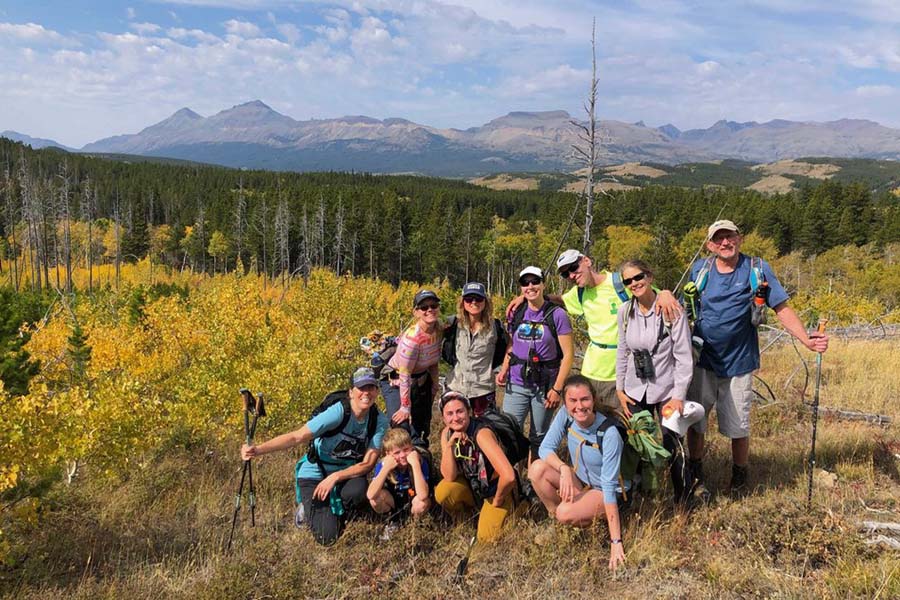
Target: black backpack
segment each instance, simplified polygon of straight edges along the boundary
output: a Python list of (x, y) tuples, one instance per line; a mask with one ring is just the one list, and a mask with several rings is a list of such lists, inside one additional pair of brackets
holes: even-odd
[[(456, 342), (458, 330), (457, 316), (449, 316), (444, 332), (441, 351), (441, 358), (451, 366), (455, 366), (457, 362), (456, 351)], [(509, 335), (500, 320), (494, 318), (493, 321), (496, 337), (496, 344), (492, 361), (492, 368), (497, 368), (503, 363), (509, 342)]]
[[(338, 390), (328, 394), (322, 402), (312, 410), (310, 418), (317, 416), (335, 404), (339, 403), (343, 404), (343, 416), (339, 424), (317, 437), (325, 438), (337, 435), (345, 428), (352, 414), (348, 390)], [(365, 443), (366, 441), (366, 448), (374, 436), (376, 431), (379, 413), (377, 406), (373, 405), (368, 412)], [(306, 456), (307, 461), (313, 464), (320, 463), (320, 458), (314, 440), (309, 446)], [(361, 459), (365, 452), (364, 448), (358, 459)]]
[(530, 442), (524, 435), (515, 419), (506, 413), (491, 408), (485, 411), (479, 419), (487, 425), (496, 436), (510, 464), (515, 465), (529, 456)]

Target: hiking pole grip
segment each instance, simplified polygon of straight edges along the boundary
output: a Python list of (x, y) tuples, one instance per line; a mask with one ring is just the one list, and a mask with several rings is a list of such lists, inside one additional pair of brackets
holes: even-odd
[[(820, 392), (822, 356), (820, 351), (816, 356), (816, 377), (813, 404), (812, 405), (812, 432), (811, 447), (808, 462), (808, 474), (807, 507), (811, 506), (813, 483), (813, 476), (816, 463), (815, 456), (815, 449), (817, 433), (817, 426)], [(818, 322), (816, 332), (821, 335), (824, 335), (828, 319), (826, 318), (820, 318)]]

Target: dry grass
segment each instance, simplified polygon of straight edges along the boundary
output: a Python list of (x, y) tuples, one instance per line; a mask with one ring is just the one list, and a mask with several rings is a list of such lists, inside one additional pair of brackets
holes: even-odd
[[(710, 487), (717, 492), (714, 503), (689, 515), (673, 513), (664, 497), (645, 499), (624, 523), (628, 568), (610, 576), (604, 524), (587, 531), (561, 527), (529, 515), (518, 517), (495, 546), (476, 547), (466, 581), (454, 584), (452, 574), (472, 531), (472, 522), (446, 527), (429, 518), (404, 528), (387, 545), (377, 541), (382, 528), (377, 522), (354, 521), (334, 548), (317, 548), (308, 532), (293, 528), (292, 456), (271, 456), (255, 462), (259, 499), (257, 528), (250, 528), (245, 508), (232, 554), (224, 552), (239, 474), (236, 447), (172, 446), (145, 470), (135, 469), (126, 481), (108, 484), (86, 472), (71, 488), (55, 487), (44, 502), (40, 520), (28, 530), (15, 564), (0, 568), (1, 591), (9, 598), (367, 598), (375, 596), (434, 598), (588, 598), (601, 593), (623, 598), (714, 598), (729, 597), (828, 598), (900, 598), (900, 553), (865, 544), (857, 530), (860, 520), (900, 521), (900, 439), (896, 429), (824, 419), (819, 423), (818, 466), (834, 476), (818, 476), (811, 509), (806, 508), (806, 455), (810, 436), (809, 413), (800, 401), (793, 371), (799, 361), (788, 344), (766, 352), (761, 374), (777, 393), (777, 403), (755, 409), (750, 495), (737, 501), (725, 494), (730, 464), (728, 441), (712, 433), (706, 465)], [(900, 419), (900, 400), (893, 371), (895, 342), (835, 342), (823, 361), (822, 405), (883, 413)]]
[(819, 179), (830, 179), (833, 175), (841, 170), (840, 166), (824, 163), (816, 164), (788, 159), (766, 164), (757, 165), (752, 168), (765, 174), (770, 175), (796, 175)]
[(512, 190), (516, 191), (535, 190), (539, 189), (539, 180), (532, 177), (523, 177), (512, 174), (498, 174), (468, 180), (470, 183), (496, 190)]
[(786, 193), (792, 190), (794, 182), (793, 180), (782, 175), (768, 175), (746, 188), (752, 190), (762, 193)]

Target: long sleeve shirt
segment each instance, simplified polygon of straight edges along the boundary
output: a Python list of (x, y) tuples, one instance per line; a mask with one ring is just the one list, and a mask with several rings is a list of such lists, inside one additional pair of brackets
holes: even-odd
[(398, 374), (401, 406), (409, 408), (411, 404), (412, 375), (431, 370), (433, 385), (437, 385), (438, 377), (438, 365), (440, 358), (442, 338), (440, 326), (436, 326), (433, 334), (428, 334), (420, 329), (417, 322), (404, 332), (399, 338), (396, 351), (388, 363)]
[(540, 458), (546, 461), (549, 455), (556, 452), (565, 439), (572, 462), (577, 478), (589, 487), (602, 490), (605, 503), (615, 503), (617, 499), (616, 493), (619, 486), (619, 472), (624, 443), (616, 427), (609, 427), (602, 435), (602, 452), (597, 447), (597, 432), (601, 425), (607, 418), (601, 412), (594, 412), (594, 422), (587, 428), (583, 428), (575, 423), (567, 411), (563, 409), (557, 412), (540, 446), (538, 453)]
[[(667, 401), (672, 398), (684, 400), (692, 378), (693, 370), (690, 330), (684, 312), (672, 323), (670, 335), (664, 335), (652, 357), (656, 377), (648, 379), (638, 379), (632, 354), (634, 350), (653, 350), (659, 336), (661, 315), (656, 315), (656, 300), (647, 314), (642, 314), (636, 300), (632, 311), (630, 302), (623, 304), (618, 311), (618, 334), (616, 380), (616, 389), (624, 391), (631, 399), (642, 400), (646, 393), (646, 403), (653, 404)], [(623, 325), (628, 318), (627, 332)]]

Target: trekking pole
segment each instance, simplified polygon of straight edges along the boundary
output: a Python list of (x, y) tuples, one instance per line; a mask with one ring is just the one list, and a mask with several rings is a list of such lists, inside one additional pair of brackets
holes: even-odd
[[(821, 379), (822, 353), (818, 352), (816, 358), (816, 375), (814, 397), (812, 408), (812, 431), (811, 448), (808, 460), (808, 483), (807, 508), (810, 508), (812, 495), (813, 483), (813, 472), (816, 464), (815, 455), (815, 450), (817, 431), (817, 423), (819, 404), (820, 383)], [(828, 319), (824, 318), (820, 318), (818, 322), (817, 333), (824, 335), (825, 329)]]
[(458, 584), (462, 582), (465, 575), (472, 551), (477, 541), (477, 536), (473, 536), (470, 541), (465, 555), (458, 563), (455, 574), (455, 582)]
[[(242, 473), (239, 488), (235, 497), (235, 505), (227, 548), (230, 550), (237, 519), (241, 504), (241, 500), (245, 479), (248, 472), (249, 460), (245, 460), (243, 464)], [(251, 409), (250, 400), (251, 396), (249, 390), (241, 388), (240, 393), (242, 400), (243, 417), (246, 443), (249, 445), (251, 440), (249, 413)]]
[[(256, 400), (253, 419), (249, 429), (248, 440), (248, 445), (250, 445), (255, 434), (258, 418), (266, 415), (264, 405), (263, 394), (258, 392)], [(255, 514), (256, 500), (253, 479), (252, 464), (249, 459), (246, 463), (248, 472), (249, 484), (249, 503), (251, 514), (251, 526), (255, 527)], [(248, 390), (247, 394), (248, 399), (252, 398)]]

